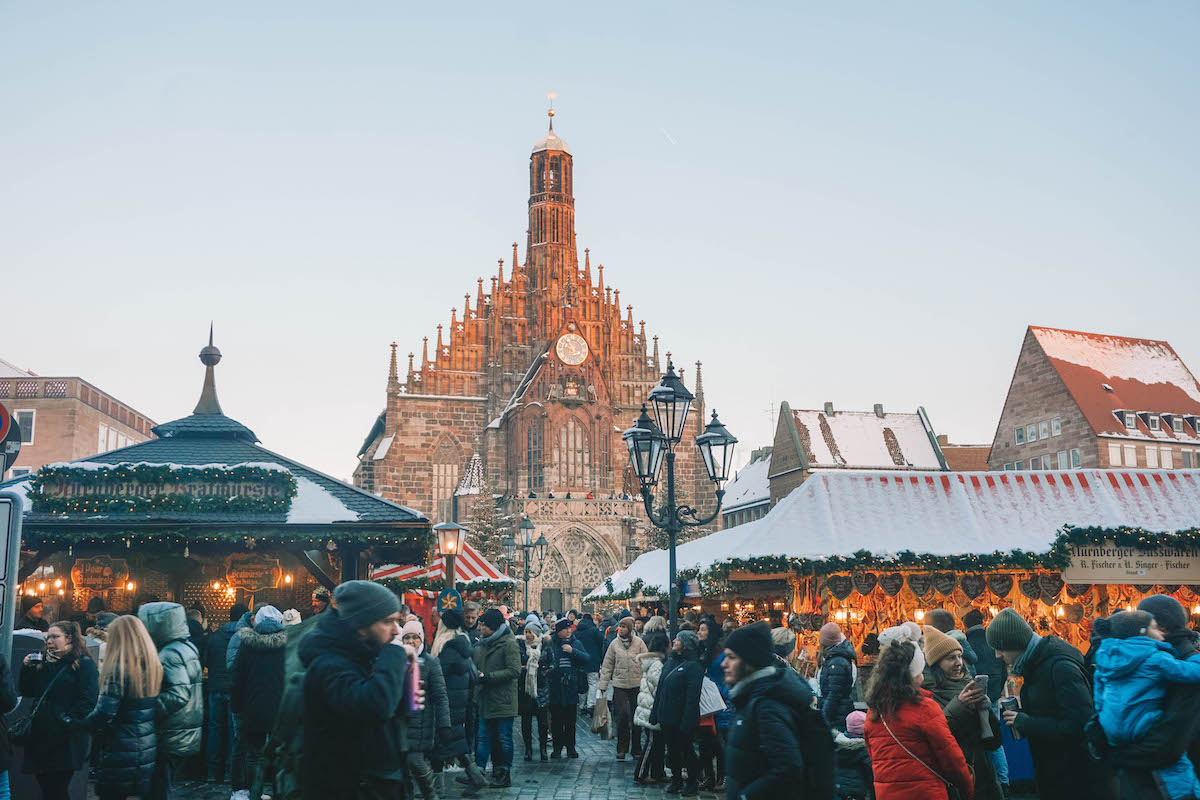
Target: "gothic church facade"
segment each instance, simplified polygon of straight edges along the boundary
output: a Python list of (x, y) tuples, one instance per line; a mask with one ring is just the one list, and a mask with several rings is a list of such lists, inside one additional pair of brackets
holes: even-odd
[[(434, 521), (468, 521), (468, 503), (485, 501), (489, 492), (508, 526), (527, 515), (551, 544), (541, 575), (530, 582), (530, 604), (561, 609), (573, 607), (606, 576), (627, 564), (646, 544), (646, 520), (621, 436), (662, 374), (658, 337), (648, 340), (644, 322), (634, 322), (632, 305), (621, 306), (621, 292), (606, 283), (603, 264), (593, 270), (587, 249), (581, 266), (576, 247), (573, 157), (566, 142), (553, 131), (553, 111), (549, 130), (530, 155), (528, 225), (523, 262), (514, 243), (507, 275), (503, 258), (493, 276), (478, 278), (474, 299), (466, 293), (461, 313), (452, 307), (448, 326), (438, 325), (435, 345), (424, 339), (419, 367), (409, 352), (406, 372), (401, 376), (393, 343), (384, 407), (365, 442), (353, 477), (356, 485), (424, 512)], [(688, 377), (696, 398), (676, 465), (682, 496), (711, 511), (714, 493), (691, 443), (703, 426), (705, 409), (700, 362)]]

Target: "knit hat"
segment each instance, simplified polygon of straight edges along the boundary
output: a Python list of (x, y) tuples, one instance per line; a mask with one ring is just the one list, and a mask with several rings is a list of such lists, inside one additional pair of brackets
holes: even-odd
[(982, 612), (978, 609), (972, 609), (963, 615), (963, 622), (966, 627), (970, 628), (978, 625), (982, 625), (983, 621), (983, 617)]
[(682, 631), (677, 635), (677, 639), (681, 642), (682, 652), (685, 657), (693, 657), (697, 655), (699, 651), (700, 642), (698, 637), (693, 631)]
[(454, 609), (442, 611), (440, 615), (442, 621), (448, 629), (461, 629), (465, 623), (462, 612)]
[(962, 646), (953, 638), (931, 625), (926, 625), (924, 629), (925, 636), (924, 653), (927, 663), (934, 666), (944, 658), (956, 652), (963, 652)]
[(419, 622), (414, 620), (406, 622), (402, 627), (401, 632), (401, 638), (410, 634), (414, 634), (420, 637), (423, 642), (424, 640), (424, 630), (422, 624)]
[(571, 627), (571, 622), (565, 618), (560, 620), (555, 623), (555, 631), (556, 633)]
[(926, 636), (929, 627), (931, 626), (944, 633), (948, 633), (956, 627), (955, 619), (953, 614), (945, 609), (935, 608), (925, 613), (924, 620), (925, 624)]
[(831, 621), (824, 624), (821, 628), (819, 634), (819, 643), (822, 648), (830, 647), (838, 644), (846, 638), (836, 622)]
[(536, 613), (530, 613), (526, 616), (525, 621), (527, 626), (534, 623), (542, 623), (541, 617)]
[(299, 624), (302, 620), (300, 612), (296, 609), (292, 608), (283, 613), (283, 623), (285, 627)]
[(21, 604), (22, 612), (26, 614), (34, 607), (40, 604), (43, 602), (40, 597), (29, 595), (23, 595)]
[(881, 632), (878, 637), (879, 644), (881, 649), (890, 644), (907, 641), (917, 644), (924, 633), (920, 626), (912, 622), (906, 622), (900, 625), (888, 628)]
[(788, 628), (784, 627), (779, 627), (771, 630), (771, 641), (776, 653), (785, 656), (795, 650), (796, 636), (795, 632)]
[(866, 718), (866, 713), (857, 709), (846, 716), (846, 730), (847, 734), (857, 737), (863, 737)]
[(117, 619), (118, 615), (110, 612), (103, 611), (98, 613), (94, 627), (102, 630), (106, 629), (111, 623)]
[(1138, 604), (1137, 609), (1152, 614), (1159, 627), (1168, 633), (1186, 628), (1188, 620), (1187, 612), (1181, 604), (1173, 597), (1161, 594), (1146, 597)]
[(986, 629), (985, 636), (988, 646), (997, 651), (1023, 651), (1028, 645), (1033, 636), (1033, 630), (1029, 625), (1017, 612), (1010, 608), (1004, 608), (996, 615)]
[(909, 671), (910, 677), (914, 678), (923, 673), (927, 663), (921, 648), (914, 644), (914, 654), (909, 666)]
[(621, 618), (618, 622), (618, 627), (626, 627), (631, 630), (634, 628), (634, 618), (631, 616), (627, 616)]
[[(774, 652), (772, 647), (774, 634), (769, 628), (768, 623), (760, 621), (734, 630), (727, 637), (725, 647), (755, 669), (765, 668), (773, 662)], [(690, 635), (685, 632), (680, 634), (681, 639), (686, 635)]]
[(480, 615), (479, 622), (495, 632), (505, 625), (505, 618), (502, 612), (496, 608), (489, 608)]
[(1143, 635), (1147, 632), (1149, 625), (1156, 620), (1153, 615), (1145, 611), (1121, 611), (1114, 614), (1109, 618), (1109, 628), (1113, 637), (1119, 639), (1125, 639)]
[(341, 619), (352, 628), (361, 629), (400, 611), (400, 599), (393, 591), (376, 582), (363, 580), (353, 580), (339, 584), (334, 593), (334, 599)]
[(256, 626), (265, 620), (273, 621), (282, 625), (284, 621), (283, 613), (279, 611), (276, 607), (270, 605), (266, 605), (259, 608), (254, 615), (254, 624)]
[(243, 616), (249, 612), (248, 606), (240, 603), (235, 603), (230, 609), (230, 622), (237, 622), (242, 619)]
[[(525, 626), (525, 630), (535, 633), (536, 635), (540, 636), (548, 632), (548, 628), (540, 618), (535, 619), (528, 619)], [(535, 617), (537, 615), (530, 615), (531, 617)]]

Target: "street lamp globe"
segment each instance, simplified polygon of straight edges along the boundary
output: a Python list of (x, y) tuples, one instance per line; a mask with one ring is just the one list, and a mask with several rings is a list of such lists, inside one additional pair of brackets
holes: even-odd
[(623, 433), (622, 437), (628, 448), (631, 464), (638, 479), (644, 488), (657, 484), (659, 472), (666, 449), (666, 438), (647, 412), (647, 408), (643, 404), (640, 416), (634, 421), (634, 425)]
[(668, 363), (668, 369), (657, 386), (648, 394), (653, 408), (657, 426), (673, 445), (681, 440), (686, 424), (687, 417), (694, 397), (676, 374), (672, 363)]
[(454, 522), (444, 522), (433, 527), (437, 537), (438, 553), (442, 556), (456, 556), (461, 555), (466, 528)]
[(540, 535), (537, 541), (533, 545), (539, 565), (543, 562), (546, 557), (549, 544), (544, 535)]
[(532, 536), (535, 526), (528, 516), (524, 516), (519, 526), (522, 533), (522, 546), (527, 548), (533, 546), (533, 541)]
[(735, 447), (738, 440), (720, 423), (715, 408), (712, 416), (703, 433), (696, 438), (696, 445), (711, 480), (719, 487), (729, 478), (732, 467)]
[(510, 561), (515, 561), (518, 545), (512, 534), (507, 534), (502, 540), (501, 547), (506, 558)]

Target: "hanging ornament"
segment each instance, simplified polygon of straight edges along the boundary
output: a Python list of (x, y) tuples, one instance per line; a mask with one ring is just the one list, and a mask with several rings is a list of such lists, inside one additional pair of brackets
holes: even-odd
[(185, 544), (184, 552), (183, 554), (186, 559), (190, 556), (189, 547)]

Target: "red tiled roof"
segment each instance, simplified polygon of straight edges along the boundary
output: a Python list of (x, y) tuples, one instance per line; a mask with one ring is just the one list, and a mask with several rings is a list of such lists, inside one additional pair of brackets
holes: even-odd
[(1200, 415), (1200, 385), (1168, 342), (1031, 326), (1030, 330), (1096, 433), (1164, 440), (1182, 439), (1189, 442), (1197, 441), (1196, 431), (1185, 423), (1183, 435), (1175, 434), (1167, 424), (1159, 431), (1151, 431), (1139, 417), (1137, 431), (1127, 430), (1114, 411), (1126, 411)]
[(942, 444), (941, 448), (950, 471), (958, 472), (969, 471), (987, 471), (990, 452), (990, 445), (964, 445)]

